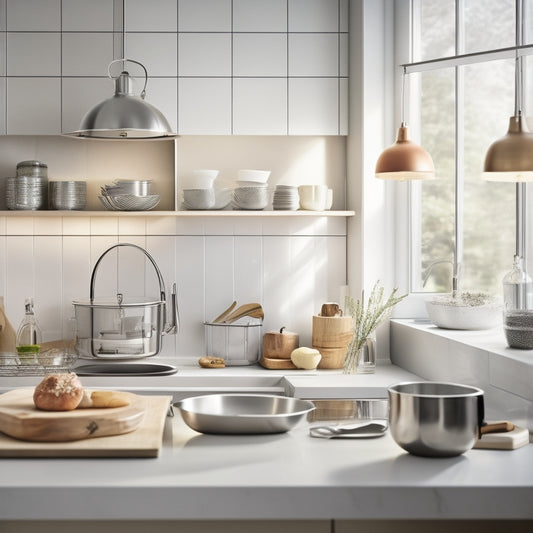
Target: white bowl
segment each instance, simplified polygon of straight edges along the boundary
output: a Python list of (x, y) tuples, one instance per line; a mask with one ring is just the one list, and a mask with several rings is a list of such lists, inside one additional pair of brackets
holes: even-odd
[(502, 312), (503, 312), (502, 305), (496, 301), (492, 301), (479, 305), (470, 305), (460, 299), (455, 301), (448, 297), (439, 297), (425, 302), (427, 311), (431, 322), (440, 328), (460, 330), (481, 330), (494, 328), (502, 324), (503, 317)]
[(231, 202), (232, 198), (232, 189), (228, 188), (224, 188), (220, 189), (215, 189), (215, 200), (214, 204), (210, 209), (218, 210), (223, 209), (228, 206)]
[(218, 175), (219, 171), (217, 170), (209, 170), (194, 170), (192, 173), (185, 176), (182, 181), (183, 187), (185, 189), (208, 189), (214, 187), (214, 182)]
[(256, 187), (237, 187), (233, 192), (233, 201), (238, 208), (246, 210), (259, 210), (263, 209), (268, 205), (269, 197), (268, 189)]
[(264, 183), (268, 181), (271, 171), (257, 170), (252, 170), (247, 169), (243, 170), (238, 170), (238, 180), (243, 181), (250, 181)]
[(200, 188), (196, 189), (183, 189), (183, 197), (185, 208), (190, 209), (205, 210), (213, 207), (215, 203), (215, 190), (212, 188)]

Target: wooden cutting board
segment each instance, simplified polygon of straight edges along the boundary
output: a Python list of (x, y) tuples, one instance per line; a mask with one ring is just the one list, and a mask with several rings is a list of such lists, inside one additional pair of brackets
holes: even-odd
[(259, 362), (264, 368), (271, 369), (297, 369), (290, 359), (278, 359), (270, 358), (262, 356)]
[[(59, 428), (59, 436), (65, 431), (70, 432), (69, 426), (78, 427), (82, 420), (89, 428), (84, 430), (91, 435), (77, 440), (48, 442), (20, 440), (0, 432), (0, 457), (154, 457), (158, 455), (162, 442), (163, 430), (171, 396), (141, 396), (132, 394), (132, 404), (126, 407), (102, 409), (83, 409), (66, 412), (51, 412), (39, 411), (34, 408), (32, 399), (33, 389), (16, 389), (0, 396), (0, 431), (11, 431), (14, 417), (27, 420), (24, 431), (29, 431), (28, 426)], [(93, 421), (102, 431), (94, 428)]]

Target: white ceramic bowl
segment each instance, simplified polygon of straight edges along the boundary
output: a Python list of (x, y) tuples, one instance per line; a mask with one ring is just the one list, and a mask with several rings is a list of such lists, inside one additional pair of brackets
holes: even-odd
[(232, 198), (232, 189), (228, 188), (224, 188), (220, 189), (215, 189), (215, 200), (214, 204), (210, 209), (218, 210), (223, 209), (228, 206), (231, 202)]
[(185, 207), (189, 209), (205, 210), (213, 207), (215, 203), (215, 190), (212, 188), (200, 188), (196, 189), (183, 189), (183, 199)]
[(269, 197), (269, 193), (268, 189), (260, 187), (236, 187), (233, 192), (233, 201), (238, 208), (246, 210), (259, 210), (263, 209), (268, 205)]
[(502, 305), (497, 302), (491, 302), (481, 305), (469, 305), (465, 304), (461, 305), (461, 302), (450, 303), (448, 298), (436, 298), (433, 300), (429, 300), (425, 302), (429, 318), (433, 324), (441, 328), (447, 329), (464, 330), (481, 330), (494, 328), (502, 324)]
[(250, 181), (255, 182), (266, 183), (270, 177), (271, 171), (259, 170), (251, 170), (247, 169), (243, 170), (238, 170), (238, 181)]
[(209, 170), (194, 170), (192, 174), (186, 175), (183, 179), (183, 189), (207, 189), (212, 188), (217, 177), (219, 172), (218, 170)]

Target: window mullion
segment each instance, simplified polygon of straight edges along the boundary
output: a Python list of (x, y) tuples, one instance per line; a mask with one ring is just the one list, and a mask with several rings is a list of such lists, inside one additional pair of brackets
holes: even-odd
[[(455, 172), (454, 181), (455, 190), (454, 195), (455, 204), (454, 209), (454, 230), (455, 234), (452, 290), (456, 291), (460, 289), (459, 285), (463, 260), (463, 234), (464, 190), (464, 67), (456, 64), (455, 69), (455, 125), (454, 168)], [(465, 27), (464, 6), (465, 0), (456, 0), (455, 9), (455, 55), (462, 55), (465, 50)]]

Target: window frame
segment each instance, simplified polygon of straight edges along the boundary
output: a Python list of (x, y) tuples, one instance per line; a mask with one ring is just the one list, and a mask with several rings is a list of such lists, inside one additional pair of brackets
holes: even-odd
[[(396, 67), (394, 72), (396, 123), (400, 122), (401, 96), (401, 80), (404, 69), (407, 75), (406, 92), (406, 104), (409, 127), (414, 140), (420, 139), (420, 103), (418, 84), (411, 80), (411, 74), (442, 68), (454, 67), (455, 115), (455, 145), (454, 149), (455, 189), (455, 229), (457, 241), (457, 255), (459, 266), (462, 262), (463, 250), (463, 237), (461, 232), (463, 212), (464, 178), (464, 137), (463, 133), (464, 85), (463, 66), (492, 60), (515, 58), (516, 47), (480, 51), (466, 54), (464, 48), (465, 20), (464, 16), (465, 0), (455, 0), (455, 55), (420, 61), (413, 61), (418, 34), (421, 0), (401, 0), (394, 2), (395, 34), (395, 63)], [(391, 183), (395, 188), (395, 223), (394, 245), (396, 261), (396, 285), (409, 296), (396, 307), (394, 318), (426, 318), (425, 302), (433, 292), (414, 292), (414, 268), (416, 253), (420, 253), (421, 247), (415, 250), (417, 221), (415, 217), (421, 213), (417, 207), (420, 203), (420, 187), (424, 185), (417, 182)], [(518, 53), (522, 56), (533, 56), (533, 44), (527, 44), (518, 48)], [(528, 238), (524, 251), (524, 257), (533, 257), (533, 238)], [(524, 216), (523, 225), (529, 235), (533, 235), (530, 221)], [(526, 12), (526, 7), (531, 4), (525, 3), (524, 16), (533, 21), (533, 12)], [(527, 188), (523, 183), (522, 192), (527, 203)], [(527, 211), (533, 209), (533, 202), (529, 202)], [(524, 80), (528, 76), (524, 69)], [(527, 105), (525, 93), (523, 102)], [(531, 118), (528, 125), (533, 126)], [(508, 116), (513, 114), (511, 108)]]

